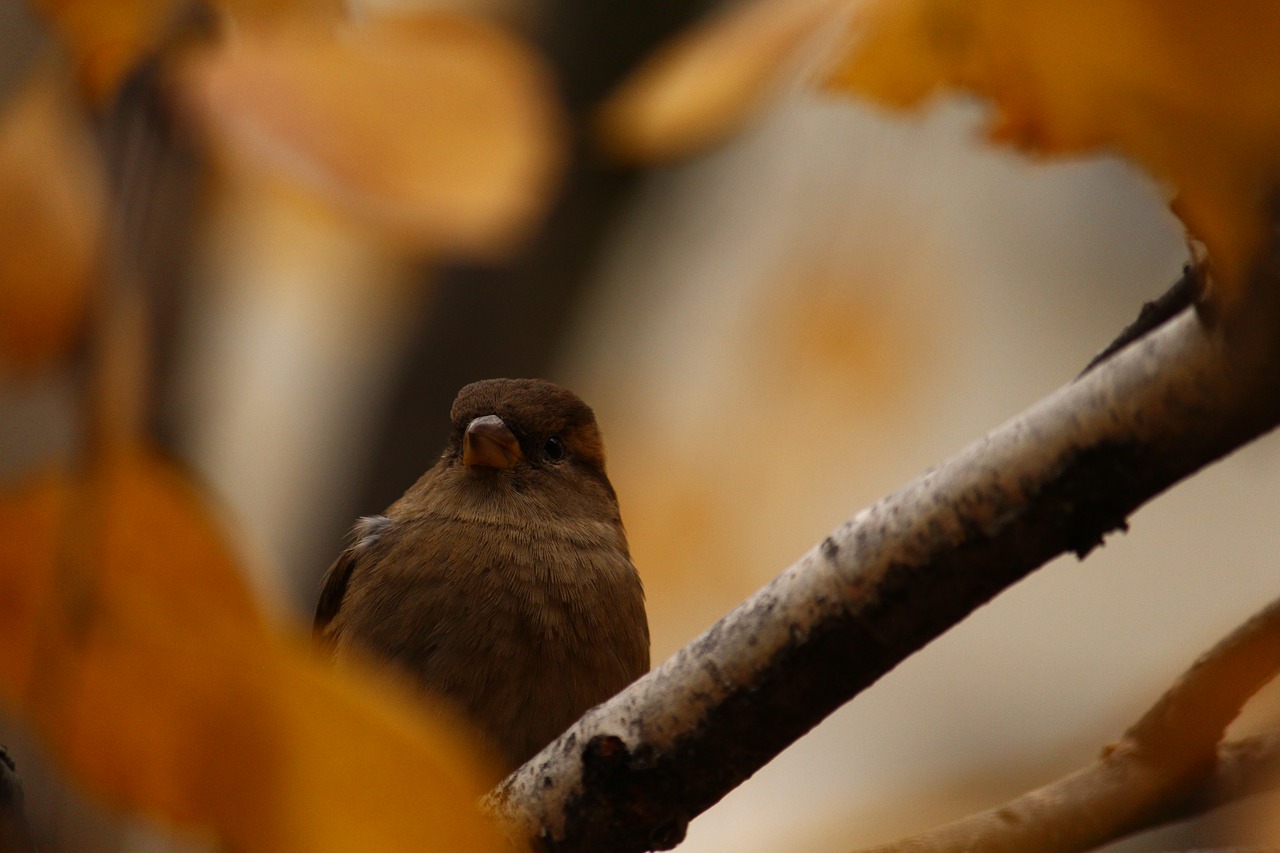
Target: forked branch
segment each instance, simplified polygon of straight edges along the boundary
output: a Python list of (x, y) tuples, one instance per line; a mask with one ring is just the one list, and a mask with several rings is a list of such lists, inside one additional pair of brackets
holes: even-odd
[(869, 848), (860, 853), (956, 853), (979, 850), (989, 853), (1072, 853), (1087, 850), (1138, 831), (1189, 816), (1276, 785), (1280, 735), (1271, 734), (1219, 746), (1223, 733), (1245, 702), (1280, 670), (1280, 603), (1278, 599), (1237, 629), (1199, 659), (1118, 742), (1108, 745), (1092, 765), (993, 809), (891, 844)]

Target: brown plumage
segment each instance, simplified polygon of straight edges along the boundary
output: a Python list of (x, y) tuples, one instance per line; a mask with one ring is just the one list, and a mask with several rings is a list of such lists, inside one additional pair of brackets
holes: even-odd
[(483, 731), (511, 768), (523, 763), (594, 705), (614, 694), (649, 669), (649, 639), (641, 583), (631, 561), (614, 491), (605, 473), (603, 444), (592, 410), (571, 392), (543, 380), (494, 379), (464, 386), (452, 406), (453, 435), (439, 461), (382, 515), (359, 520), (351, 544), (326, 572), (315, 619), (316, 632), (338, 659), (357, 652), (391, 662), (424, 689), (453, 703)]

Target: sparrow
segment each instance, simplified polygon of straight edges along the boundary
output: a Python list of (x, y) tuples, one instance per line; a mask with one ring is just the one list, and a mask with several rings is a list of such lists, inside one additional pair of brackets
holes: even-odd
[(604, 445), (593, 411), (572, 392), (542, 379), (491, 379), (464, 386), (452, 404), (452, 435), (438, 462), (383, 514), (359, 519), (348, 546), (325, 573), (314, 622), (316, 635), (338, 662), (358, 656), (385, 662), (415, 685), (451, 704), (475, 725), (510, 771), (524, 763), (589, 709), (622, 689), (649, 669), (649, 634), (641, 580), (631, 560), (615, 492), (606, 474)]

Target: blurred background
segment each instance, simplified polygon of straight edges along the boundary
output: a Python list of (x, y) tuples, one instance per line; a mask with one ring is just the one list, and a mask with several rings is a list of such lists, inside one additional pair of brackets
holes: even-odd
[[(567, 171), (525, 248), (497, 263), (405, 256), (286, 195), (227, 182), (178, 195), (159, 273), (153, 429), (168, 449), (190, 464), (213, 492), (265, 602), (306, 631), (319, 579), (357, 516), (380, 511), (432, 464), (446, 440), (448, 406), (460, 385), (489, 376), (544, 376), (573, 388), (597, 410), (636, 563), (647, 586), (655, 662), (665, 659), (855, 512), (966, 446), (1068, 380), (1179, 273), (1189, 254), (1161, 190), (1135, 169), (1107, 158), (1037, 164), (980, 142), (980, 106), (951, 100), (911, 119), (793, 85), (746, 132), (711, 152), (675, 165), (643, 169), (615, 166), (590, 145), (586, 129), (594, 108), (650, 50), (708, 10), (703, 0), (610, 5), (583, 0), (496, 0), (480, 10), (508, 22), (545, 53), (571, 124)], [(1280, 591), (1280, 530), (1273, 509), (1280, 445), (1268, 437), (1158, 499), (1083, 563), (1065, 557), (1032, 575), (858, 697), (693, 824), (682, 851), (847, 850), (927, 827), (992, 804), (1083, 765), (1139, 715), (1195, 656)], [(19, 725), (0, 725), (26, 782), (29, 813), (45, 852), (203, 849), (192, 839), (119, 819), (68, 791)], [(74, 444), (75, 364), (0, 381), (0, 475), (12, 481)], [(0, 0), (0, 108), (13, 103), (45, 49), (46, 34), (18, 0)], [(1113, 847), (1134, 852), (1250, 841), (1248, 806)]]

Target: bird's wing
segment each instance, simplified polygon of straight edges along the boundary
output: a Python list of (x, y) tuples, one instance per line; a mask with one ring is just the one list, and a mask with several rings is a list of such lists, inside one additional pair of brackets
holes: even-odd
[(362, 517), (356, 524), (352, 535), (353, 543), (341, 553), (328, 569), (322, 579), (320, 595), (313, 624), (313, 632), (318, 636), (323, 634), (340, 609), (350, 578), (359, 565), (376, 545), (391, 521), (386, 515)]

